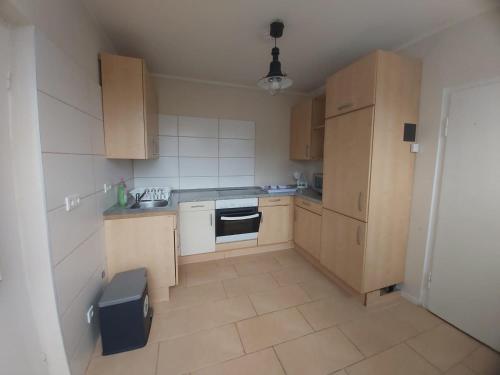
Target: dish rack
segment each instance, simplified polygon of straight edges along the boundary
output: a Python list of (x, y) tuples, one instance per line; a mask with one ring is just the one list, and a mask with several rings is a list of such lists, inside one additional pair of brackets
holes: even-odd
[(135, 199), (137, 194), (142, 195), (145, 191), (145, 194), (141, 201), (169, 200), (171, 192), (171, 187), (158, 187), (145, 187), (135, 188), (129, 192)]

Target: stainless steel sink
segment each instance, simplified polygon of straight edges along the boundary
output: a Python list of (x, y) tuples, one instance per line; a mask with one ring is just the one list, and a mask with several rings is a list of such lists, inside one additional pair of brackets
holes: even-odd
[(168, 200), (144, 200), (146, 201), (142, 201), (134, 203), (130, 208), (133, 209), (147, 209), (165, 207), (168, 205)]

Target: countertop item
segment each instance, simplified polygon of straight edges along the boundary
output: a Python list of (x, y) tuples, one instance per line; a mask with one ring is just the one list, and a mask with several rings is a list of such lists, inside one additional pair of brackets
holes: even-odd
[(129, 199), (129, 204), (123, 208), (118, 205), (114, 205), (103, 213), (104, 219), (108, 220), (113, 219), (122, 219), (130, 217), (152, 216), (161, 215), (172, 215), (176, 214), (179, 203), (186, 202), (208, 201), (224, 199), (249, 198), (271, 197), (280, 196), (301, 196), (317, 203), (322, 203), (321, 195), (310, 189), (303, 189), (293, 192), (286, 191), (284, 192), (269, 193), (260, 187), (252, 187), (221, 189), (222, 188), (212, 189), (172, 190), (168, 205), (163, 207), (144, 209), (130, 209), (134, 201)]

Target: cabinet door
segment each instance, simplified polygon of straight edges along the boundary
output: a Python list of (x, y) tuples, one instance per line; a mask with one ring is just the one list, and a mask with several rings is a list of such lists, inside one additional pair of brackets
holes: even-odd
[(259, 207), (259, 211), (262, 213), (262, 217), (258, 235), (258, 245), (266, 245), (290, 241), (292, 236), (292, 216), (293, 212), (290, 205), (284, 206), (277, 206)]
[(145, 124), (143, 68), (143, 60), (103, 53), (101, 59), (102, 92), (103, 112), (106, 154), (107, 158), (130, 159), (147, 159), (146, 151)]
[(362, 58), (336, 73), (327, 80), (326, 91), (326, 116), (327, 118), (368, 106), (375, 103), (376, 73), (378, 52), (375, 52), (363, 58)]
[(323, 210), (322, 225), (322, 235), (320, 259), (321, 264), (323, 265), (352, 288), (361, 293), (364, 292), (362, 286), (363, 276), (366, 229), (366, 223), (345, 216), (329, 210)]
[(176, 262), (174, 216), (168, 215), (110, 220), (105, 220), (106, 242), (106, 254), (108, 269), (108, 276), (110, 280), (116, 273), (140, 267), (146, 267), (148, 274), (148, 283), (152, 301), (160, 301), (169, 299), (168, 287), (176, 285)]
[(180, 247), (182, 256), (195, 254), (206, 253), (215, 251), (215, 210), (187, 211), (180, 210), (179, 215)]
[(294, 239), (295, 243), (311, 255), (317, 259), (319, 259), (320, 254), (321, 236), (321, 216), (300, 207), (295, 207), (294, 224)]
[(311, 157), (311, 129), (312, 107), (312, 99), (308, 99), (297, 104), (292, 109), (291, 114), (290, 137), (290, 159), (295, 160), (309, 160)]
[(323, 197), (323, 207), (350, 216), (363, 221), (367, 221), (367, 206), (368, 202), (372, 143), (373, 113), (373, 107), (363, 109), (330, 119), (327, 122), (325, 133), (324, 178)]

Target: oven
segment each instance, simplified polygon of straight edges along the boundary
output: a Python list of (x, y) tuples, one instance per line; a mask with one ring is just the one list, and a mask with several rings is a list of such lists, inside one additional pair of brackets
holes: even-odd
[(257, 238), (262, 214), (258, 210), (258, 198), (244, 198), (240, 199), (216, 200), (216, 243), (223, 243), (256, 239)]

